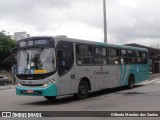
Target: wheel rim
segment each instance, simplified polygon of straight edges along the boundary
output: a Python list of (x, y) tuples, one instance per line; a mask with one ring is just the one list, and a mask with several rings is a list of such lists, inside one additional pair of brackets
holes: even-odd
[(79, 91), (81, 95), (85, 95), (87, 90), (85, 85), (81, 85), (79, 89)]

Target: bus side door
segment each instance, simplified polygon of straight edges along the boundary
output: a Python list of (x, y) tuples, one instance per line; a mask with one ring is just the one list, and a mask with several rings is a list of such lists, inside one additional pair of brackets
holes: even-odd
[(73, 79), (74, 75), (74, 70), (72, 69), (74, 61), (73, 45), (73, 43), (64, 41), (60, 41), (57, 46), (57, 63), (58, 67), (59, 81), (59, 91), (60, 95), (70, 94), (72, 92), (71, 79)]

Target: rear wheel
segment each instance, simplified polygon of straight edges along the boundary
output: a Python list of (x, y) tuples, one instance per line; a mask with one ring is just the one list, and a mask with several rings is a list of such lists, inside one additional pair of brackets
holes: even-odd
[(56, 99), (56, 97), (54, 96), (44, 96), (45, 99), (50, 100), (52, 101)]
[(88, 85), (86, 81), (81, 81), (78, 87), (78, 93), (75, 94), (75, 97), (78, 99), (84, 99), (88, 97), (88, 93), (89, 89)]
[(128, 88), (131, 89), (134, 87), (134, 83), (135, 83), (133, 75), (130, 75), (128, 81)]

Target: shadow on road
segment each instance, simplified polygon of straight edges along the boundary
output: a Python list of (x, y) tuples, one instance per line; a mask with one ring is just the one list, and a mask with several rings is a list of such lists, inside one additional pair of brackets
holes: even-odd
[[(130, 91), (130, 89), (129, 89), (125, 86), (122, 87), (119, 87), (110, 89), (106, 89), (95, 92), (90, 93), (87, 99), (79, 100), (78, 100), (71, 95), (67, 96), (59, 97), (56, 99), (52, 101), (46, 100), (44, 99), (43, 101), (39, 101), (30, 103), (25, 103), (25, 105), (42, 105), (40, 106), (44, 105), (42, 106), (55, 105), (64, 104), (73, 102), (77, 101), (76, 102), (78, 101), (81, 102), (94, 100), (98, 99), (102, 99), (98, 97), (101, 97), (103, 95), (107, 95), (107, 96), (114, 93), (116, 94), (120, 94), (115, 92), (119, 92), (127, 90)], [(144, 85), (135, 85), (135, 87), (133, 89), (143, 86)]]

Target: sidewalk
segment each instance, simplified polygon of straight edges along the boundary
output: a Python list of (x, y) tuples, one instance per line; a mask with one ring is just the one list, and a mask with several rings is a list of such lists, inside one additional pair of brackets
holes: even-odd
[(15, 89), (15, 85), (9, 84), (5, 86), (0, 86), (0, 90), (4, 90)]
[(160, 76), (160, 73), (151, 73), (150, 76), (150, 78)]

